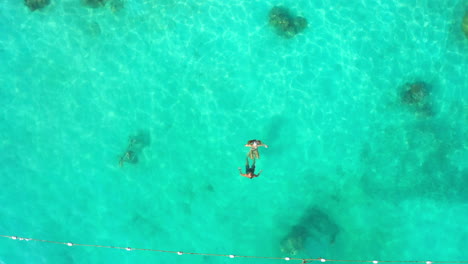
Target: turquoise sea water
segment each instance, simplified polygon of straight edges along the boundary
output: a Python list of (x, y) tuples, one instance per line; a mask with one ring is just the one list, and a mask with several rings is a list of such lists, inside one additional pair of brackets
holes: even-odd
[[(83, 6), (78, 0), (54, 0), (43, 10), (30, 12), (21, 1), (3, 0), (0, 4), (0, 198), (0, 234), (77, 243), (222, 254), (343, 259), (420, 260), (468, 260), (468, 41), (460, 27), (468, 2), (461, 0), (335, 0), (234, 1), (192, 0), (125, 1), (122, 10), (107, 6), (95, 9)], [(73, 247), (0, 238), (0, 263), (272, 263), (277, 261), (170, 255), (159, 253)], [(283, 39), (268, 24), (268, 11), (279, 4), (308, 19), (308, 29), (291, 39)], [(431, 86), (428, 98), (431, 114), (404, 104), (400, 97), (403, 84), (422, 80)], [(256, 170), (263, 170), (261, 176), (251, 180), (239, 176), (237, 168), (245, 165), (246, 141), (257, 137), (270, 146), (261, 150)], [(152, 143), (140, 154), (138, 164), (117, 164), (128, 143), (128, 138), (142, 130), (148, 134)], [(290, 255), (285, 240), (296, 245), (296, 255)], [(304, 232), (293, 232), (298, 225)]]

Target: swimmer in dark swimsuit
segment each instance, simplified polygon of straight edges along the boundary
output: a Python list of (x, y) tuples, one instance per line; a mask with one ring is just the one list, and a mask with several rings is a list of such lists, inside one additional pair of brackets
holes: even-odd
[(258, 151), (258, 147), (264, 146), (262, 147), (268, 148), (268, 145), (264, 144), (259, 140), (253, 139), (255, 140), (249, 140), (245, 146), (251, 148), (247, 156), (253, 160), (258, 159), (260, 159), (260, 156)]
[(257, 177), (261, 174), (262, 170), (257, 174), (255, 174), (255, 161), (254, 159), (252, 167), (249, 166), (249, 161), (247, 157), (246, 159), (246, 172), (247, 173), (243, 174), (241, 169), (239, 166), (239, 172), (241, 176), (246, 177), (251, 179)]

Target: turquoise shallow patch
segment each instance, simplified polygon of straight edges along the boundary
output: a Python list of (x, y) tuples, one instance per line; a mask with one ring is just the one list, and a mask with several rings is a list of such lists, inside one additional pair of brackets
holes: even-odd
[[(8, 0), (1, 4), (0, 65), (0, 187), (1, 216), (0, 234), (77, 243), (222, 254), (343, 259), (420, 260), (467, 260), (468, 163), (467, 140), (468, 42), (460, 28), (467, 3), (455, 0), (393, 1), (173, 1), (125, 1), (122, 9), (108, 5), (96, 9), (84, 7), (77, 1), (53, 1), (45, 9), (32, 12), (19, 1)], [(251, 263), (247, 260), (73, 247), (0, 239), (0, 263)], [(280, 38), (268, 24), (268, 10), (275, 6), (286, 6), (295, 14), (308, 19), (307, 29), (290, 39)], [(256, 170), (263, 170), (261, 177), (250, 180), (239, 176), (236, 168), (245, 166), (246, 141), (255, 138), (263, 140), (270, 148), (261, 148)], [(401, 102), (403, 85), (418, 81), (430, 84), (427, 106), (431, 111)], [(125, 152), (129, 137), (142, 130), (148, 133), (152, 142), (139, 153), (139, 163), (119, 165), (119, 158)], [(263, 259), (254, 263), (271, 263)]]

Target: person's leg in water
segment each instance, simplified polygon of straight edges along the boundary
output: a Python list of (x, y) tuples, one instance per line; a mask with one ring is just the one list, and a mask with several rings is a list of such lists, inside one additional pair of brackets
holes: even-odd
[(251, 169), (252, 174), (256, 173), (255, 172), (255, 165), (256, 159), (253, 159), (253, 163)]
[(258, 150), (259, 149), (251, 149), (248, 154), (248, 157), (253, 160), (261, 158), (260, 157)]
[(249, 162), (247, 157), (246, 159), (246, 174), (250, 173), (254, 174), (255, 170), (255, 161), (257, 160), (253, 159), (253, 163), (251, 168), (249, 165)]

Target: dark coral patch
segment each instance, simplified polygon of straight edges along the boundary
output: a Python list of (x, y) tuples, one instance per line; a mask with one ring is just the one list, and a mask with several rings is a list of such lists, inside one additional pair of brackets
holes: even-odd
[(463, 19), (462, 25), (462, 29), (466, 37), (468, 38), (468, 11), (466, 11)]
[(312, 240), (324, 245), (330, 245), (334, 243), (341, 229), (330, 216), (318, 208), (310, 207), (305, 212), (303, 216), (296, 225), (294, 225), (280, 242), (280, 247), (282, 252), (288, 255), (297, 255), (305, 250), (305, 246), (308, 240)]
[(83, 5), (93, 8), (98, 8), (104, 6), (106, 4), (107, 0), (82, 0)]
[(430, 94), (431, 88), (429, 84), (421, 81), (417, 81), (419, 82), (407, 83), (402, 87), (401, 92), (400, 98), (402, 103), (406, 105), (412, 109), (417, 113), (426, 116), (431, 116), (435, 114), (430, 103)]
[(41, 9), (45, 7), (50, 4), (50, 0), (25, 0), (24, 2), (27, 7), (32, 11), (34, 11), (38, 9)]
[(287, 8), (275, 6), (270, 10), (269, 15), (269, 24), (275, 28), (277, 34), (283, 37), (287, 38), (291, 38), (303, 31), (307, 26), (307, 20), (303, 17), (296, 16), (292, 15), (290, 11)]
[(401, 99), (403, 103), (408, 104), (414, 105), (419, 104), (423, 104), (427, 99), (428, 93), (428, 85), (424, 82), (415, 82), (413, 83), (408, 83), (404, 85)]

